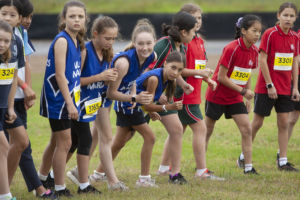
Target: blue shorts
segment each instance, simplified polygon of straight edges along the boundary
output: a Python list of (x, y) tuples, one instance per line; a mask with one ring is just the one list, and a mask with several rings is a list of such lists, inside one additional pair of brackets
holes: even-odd
[(14, 109), (17, 116), (16, 120), (11, 124), (8, 123), (4, 123), (4, 129), (9, 129), (16, 128), (20, 126), (24, 126), (26, 130), (27, 128), (27, 113), (24, 105), (24, 99), (19, 99), (21, 100), (15, 100), (14, 103)]
[(3, 127), (4, 129), (3, 125), (4, 126), (5, 117), (6, 111), (7, 113), (7, 108), (0, 108), (0, 131), (2, 131), (4, 130)]

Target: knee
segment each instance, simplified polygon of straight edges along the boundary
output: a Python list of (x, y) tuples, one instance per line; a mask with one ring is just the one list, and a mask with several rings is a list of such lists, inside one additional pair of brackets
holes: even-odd
[(261, 120), (255, 120), (257, 121), (253, 121), (252, 124), (252, 128), (257, 130), (261, 128), (263, 124), (263, 121)]
[(249, 125), (245, 125), (240, 128), (240, 130), (242, 134), (243, 137), (247, 137), (248, 139), (248, 137), (252, 138), (252, 130), (250, 124)]
[(23, 139), (16, 142), (17, 145), (13, 148), (17, 148), (18, 151), (23, 152), (29, 145), (29, 139), (26, 137), (24, 138)]
[(156, 144), (155, 143), (155, 141), (156, 139), (154, 134), (149, 135), (151, 134), (148, 135), (148, 136), (144, 138), (145, 143), (152, 145)]
[(110, 134), (101, 134), (100, 137), (100, 143), (103, 144), (111, 144), (113, 139), (112, 135)]

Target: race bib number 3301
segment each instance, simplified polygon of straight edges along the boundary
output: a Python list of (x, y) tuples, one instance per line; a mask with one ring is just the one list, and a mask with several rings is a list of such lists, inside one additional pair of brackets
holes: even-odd
[(274, 70), (285, 71), (290, 71), (292, 69), (293, 59), (293, 53), (275, 53), (274, 68)]

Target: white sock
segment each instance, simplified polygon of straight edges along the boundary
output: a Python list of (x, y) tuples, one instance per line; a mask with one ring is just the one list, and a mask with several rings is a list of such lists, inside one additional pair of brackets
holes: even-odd
[(66, 189), (65, 183), (64, 185), (55, 185), (55, 191), (58, 191)]
[(151, 179), (151, 175), (145, 175), (147, 176), (139, 175), (139, 178), (141, 182), (144, 182), (146, 180)]
[(287, 157), (280, 157), (279, 160), (279, 166), (282, 166), (287, 164)]
[(4, 194), (0, 195), (0, 200), (10, 200), (12, 197), (11, 193), (6, 193), (8, 194)]
[(243, 151), (240, 155), (240, 160), (244, 160), (244, 156)]
[(164, 172), (169, 171), (169, 166), (165, 165), (160, 165), (159, 168), (159, 172)]
[(197, 169), (196, 172), (198, 176), (202, 176), (203, 174), (207, 169), (208, 168), (203, 168), (205, 169)]
[(277, 153), (280, 154), (280, 149), (278, 149)]
[(105, 173), (99, 172), (95, 170), (94, 169), (94, 174), (100, 176), (105, 176)]
[(43, 181), (46, 181), (47, 180), (47, 176), (43, 175), (39, 172), (38, 173), (39, 179)]
[(52, 169), (50, 172), (50, 177), (54, 179), (54, 173)]
[(253, 166), (252, 164), (245, 164), (245, 172), (251, 171)]
[(86, 183), (79, 183), (80, 189), (83, 190), (89, 186), (91, 184), (88, 182), (84, 182)]

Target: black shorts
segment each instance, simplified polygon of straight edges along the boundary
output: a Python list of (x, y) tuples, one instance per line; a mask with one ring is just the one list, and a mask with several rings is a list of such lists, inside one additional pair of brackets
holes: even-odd
[(214, 120), (219, 120), (223, 113), (225, 114), (225, 118), (228, 119), (232, 118), (232, 115), (241, 114), (248, 114), (247, 109), (244, 103), (244, 102), (237, 103), (228, 105), (225, 105), (217, 104), (207, 101), (205, 103), (205, 114), (208, 118), (209, 117)]
[[(294, 102), (293, 100), (294, 110), (300, 111), (300, 101), (298, 102)], [(300, 74), (298, 77), (298, 90), (300, 94)]]
[(118, 126), (125, 127), (129, 127), (139, 125), (147, 122), (144, 116), (144, 113), (140, 111), (134, 111), (133, 114), (125, 114), (122, 112), (116, 112), (117, 117), (116, 124)]
[(15, 128), (20, 126), (24, 126), (26, 130), (27, 128), (27, 114), (26, 110), (24, 106), (24, 99), (20, 99), (22, 100), (15, 100), (14, 103), (14, 109), (17, 116), (16, 120), (11, 124), (7, 123), (4, 123), (4, 129), (10, 129)]
[(49, 119), (49, 121), (52, 132), (62, 131), (67, 129), (71, 128), (71, 120), (69, 119)]
[(86, 155), (88, 156), (90, 152), (90, 149), (92, 141), (92, 136), (91, 134), (89, 122), (80, 122), (73, 120), (71, 122), (71, 131), (72, 145), (69, 151), (70, 153), (74, 153), (77, 148), (77, 153), (81, 155)]
[(262, 116), (270, 116), (272, 108), (275, 107), (275, 111), (278, 113), (284, 113), (293, 111), (294, 109), (293, 101), (291, 100), (291, 96), (289, 95), (278, 95), (278, 97), (277, 99), (273, 99), (269, 98), (268, 94), (260, 94), (256, 93), (254, 99), (254, 112)]
[(182, 124), (186, 125), (189, 124), (197, 123), (199, 121), (203, 120), (203, 117), (200, 109), (200, 105), (198, 104), (183, 104), (183, 106), (182, 110), (179, 110), (178, 113), (179, 118)]
[(7, 112), (7, 108), (0, 108), (0, 131), (3, 131), (4, 129), (3, 125), (4, 126), (5, 119), (5, 115)]

